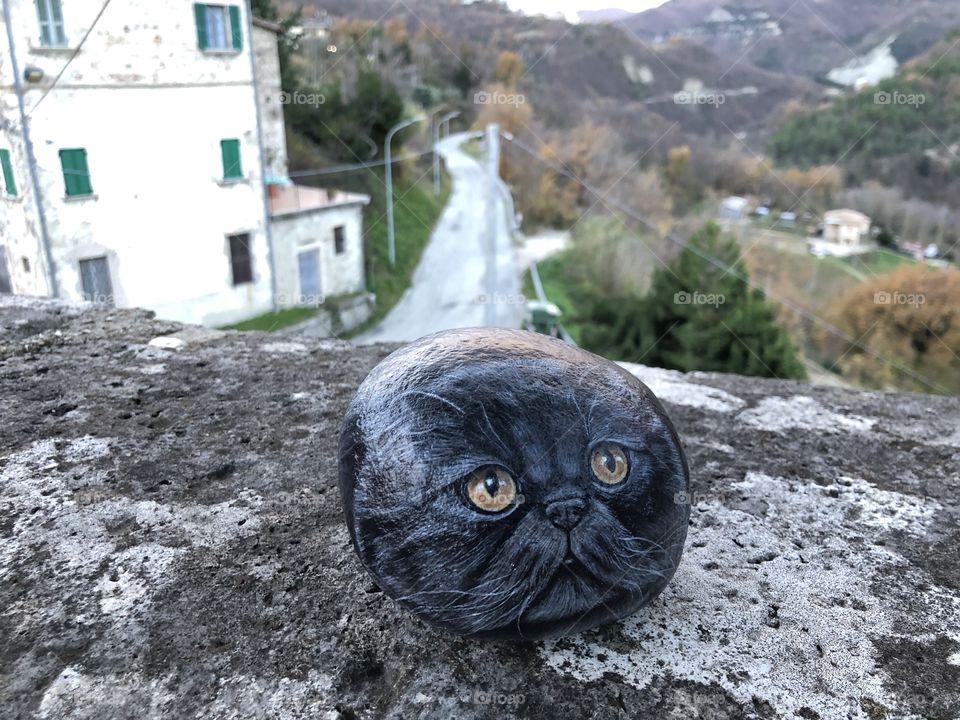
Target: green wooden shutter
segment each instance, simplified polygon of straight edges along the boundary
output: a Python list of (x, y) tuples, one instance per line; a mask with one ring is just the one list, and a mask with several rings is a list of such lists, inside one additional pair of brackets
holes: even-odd
[(0, 151), (0, 167), (2, 167), (2, 173), (7, 195), (13, 196), (17, 196), (17, 190), (14, 178), (9, 150), (4, 149)]
[(73, 166), (72, 156), (68, 151), (60, 150), (59, 155), (64, 179), (65, 193), (68, 197), (72, 194), (73, 186), (73, 174), (72, 176)]
[(240, 18), (240, 8), (232, 4), (229, 8), (229, 12), (232, 41), (232, 45), (235, 50), (241, 50), (243, 34)]
[(62, 149), (59, 153), (64, 176), (65, 192), (67, 196), (79, 196), (92, 194), (92, 188), (85, 149), (80, 148), (76, 149)]
[(80, 172), (78, 175), (81, 187), (81, 194), (92, 194), (92, 187), (87, 160), (87, 153), (85, 149), (80, 149), (77, 154), (78, 158), (77, 162), (79, 167)]
[(237, 179), (243, 177), (240, 153), (240, 142), (236, 139), (225, 139), (221, 141), (221, 149), (223, 168), (223, 175), (224, 179)]
[(194, 5), (194, 12), (198, 44), (199, 49), (204, 50), (208, 49), (208, 41), (206, 23), (206, 5), (198, 3)]

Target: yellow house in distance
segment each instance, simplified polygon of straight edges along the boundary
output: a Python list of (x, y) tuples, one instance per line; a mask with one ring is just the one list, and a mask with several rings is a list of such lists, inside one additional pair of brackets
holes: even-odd
[(850, 209), (838, 209), (825, 212), (823, 238), (825, 242), (847, 246), (855, 246), (865, 244), (869, 238), (871, 226), (871, 219), (861, 212)]

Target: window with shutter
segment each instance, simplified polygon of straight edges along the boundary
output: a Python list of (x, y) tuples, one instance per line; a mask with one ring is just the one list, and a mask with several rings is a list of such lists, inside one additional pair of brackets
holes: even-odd
[(243, 27), (241, 21), (241, 15), (239, 6), (232, 5), (228, 6), (223, 5), (201, 4), (194, 4), (194, 11), (198, 42), (198, 47), (202, 50), (241, 50), (243, 42)]
[(238, 179), (242, 179), (243, 175), (240, 151), (240, 143), (238, 139), (223, 139), (221, 142), (221, 150), (223, 170), (223, 177), (225, 180)]
[(68, 197), (89, 195), (93, 193), (88, 166), (86, 149), (80, 148), (61, 149), (59, 153), (64, 177), (65, 193)]
[(14, 198), (17, 194), (17, 189), (14, 178), (10, 154), (8, 150), (4, 149), (0, 149), (0, 170), (2, 170), (2, 174), (4, 185), (5, 194)]
[(61, 0), (36, 0), (36, 5), (39, 23), (41, 44), (46, 47), (61, 47), (66, 45)]

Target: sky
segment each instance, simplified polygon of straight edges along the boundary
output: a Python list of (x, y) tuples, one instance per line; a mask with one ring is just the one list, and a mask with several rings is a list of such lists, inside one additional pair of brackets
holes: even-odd
[(529, 0), (507, 0), (507, 5), (514, 10), (520, 10), (527, 14), (543, 13), (548, 15), (562, 13), (570, 21), (576, 21), (578, 10), (617, 8), (632, 12), (640, 12), (664, 4), (667, 0), (592, 0)]

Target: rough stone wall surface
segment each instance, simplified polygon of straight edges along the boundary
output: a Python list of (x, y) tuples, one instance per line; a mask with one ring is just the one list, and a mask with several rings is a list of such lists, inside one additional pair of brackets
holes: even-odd
[(22, 300), (0, 300), (0, 714), (5, 718), (469, 718), (552, 717), (623, 718), (954, 718), (960, 715), (960, 507), (960, 402), (955, 398), (853, 392), (794, 383), (631, 367), (660, 396), (680, 431), (691, 464), (693, 513), (685, 558), (673, 582), (656, 602), (621, 624), (549, 643), (513, 644), (469, 641), (427, 628), (377, 591), (350, 549), (336, 486), (335, 451), (340, 417), (360, 380), (392, 348), (204, 330), (157, 320), (142, 311), (111, 311)]
[(278, 35), (272, 30), (254, 25), (252, 39), (264, 156), (267, 174), (276, 177), (286, 177), (288, 172), (284, 109), (284, 99), (282, 95), (280, 65), (278, 50)]

